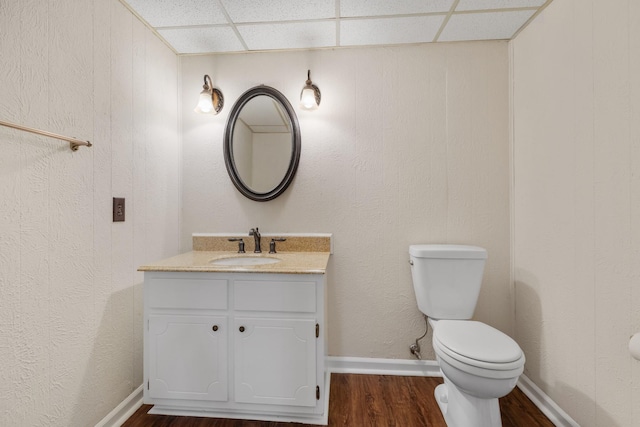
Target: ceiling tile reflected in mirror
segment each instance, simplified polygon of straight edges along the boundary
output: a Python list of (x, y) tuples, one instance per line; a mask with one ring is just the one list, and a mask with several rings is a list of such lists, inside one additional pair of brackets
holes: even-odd
[(190, 54), (325, 48), (349, 46), (371, 46), (471, 40), (510, 40), (553, 0), (310, 0), (302, 2), (298, 0), (185, 0), (178, 2), (163, 0), (120, 0), (152, 28), (179, 54)]

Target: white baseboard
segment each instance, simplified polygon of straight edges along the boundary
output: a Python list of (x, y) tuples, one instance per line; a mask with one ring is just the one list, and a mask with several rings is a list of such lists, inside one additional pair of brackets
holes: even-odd
[(545, 393), (527, 377), (525, 375), (521, 375), (517, 384), (517, 385), (521, 390), (544, 414), (556, 427), (580, 427), (580, 425), (574, 420), (563, 410)]
[[(384, 359), (375, 358), (341, 357), (327, 356), (326, 361), (326, 368), (329, 373), (340, 373), (382, 375), (441, 377), (442, 373), (436, 361), (428, 360)], [(523, 392), (544, 414), (557, 427), (580, 427), (580, 425), (575, 421), (525, 375), (521, 375), (517, 385)], [(119, 427), (142, 405), (143, 387), (141, 384), (137, 389), (94, 427)], [(328, 398), (324, 401), (328, 406)], [(324, 414), (328, 414), (327, 407)]]
[(326, 359), (326, 366), (328, 371), (334, 373), (345, 373), (360, 374), (383, 375), (414, 376), (441, 377), (442, 374), (436, 361), (422, 360), (388, 359), (349, 357), (338, 357), (328, 356)]
[(99, 422), (97, 423), (95, 427), (119, 427), (130, 417), (134, 414), (136, 410), (142, 406), (143, 402), (143, 385), (142, 384), (104, 418)]

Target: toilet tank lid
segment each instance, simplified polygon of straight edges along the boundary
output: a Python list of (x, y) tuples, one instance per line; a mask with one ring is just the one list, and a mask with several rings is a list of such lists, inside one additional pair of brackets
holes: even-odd
[(420, 258), (454, 259), (487, 259), (487, 253), (486, 249), (480, 247), (463, 245), (437, 244), (421, 244), (419, 245), (411, 245), (409, 248), (410, 255)]

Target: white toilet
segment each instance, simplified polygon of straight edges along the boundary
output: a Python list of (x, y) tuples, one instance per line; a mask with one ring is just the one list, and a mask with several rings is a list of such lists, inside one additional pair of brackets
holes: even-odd
[(524, 369), (525, 357), (517, 343), (505, 334), (483, 323), (470, 320), (474, 312), (480, 290), (487, 251), (481, 247), (454, 245), (412, 245), (409, 249), (413, 284), (419, 309), (428, 317), (433, 329), (433, 345), (438, 363), (443, 373), (444, 383), (436, 387), (435, 396), (448, 427), (501, 427), (501, 421), (498, 399), (511, 392)]

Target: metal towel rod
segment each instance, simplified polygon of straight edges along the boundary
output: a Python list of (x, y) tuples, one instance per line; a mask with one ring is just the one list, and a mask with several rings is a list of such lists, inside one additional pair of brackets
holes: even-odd
[(20, 125), (8, 122), (0, 121), (0, 125), (24, 131), (57, 139), (63, 140), (69, 142), (71, 151), (77, 151), (78, 147), (81, 146), (92, 147), (92, 144), (88, 141), (81, 141), (75, 138), (67, 137), (57, 134), (41, 130)]

